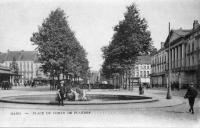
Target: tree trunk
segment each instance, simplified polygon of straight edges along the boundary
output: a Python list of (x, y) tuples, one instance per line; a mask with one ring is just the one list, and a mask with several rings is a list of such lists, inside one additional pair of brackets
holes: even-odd
[(122, 84), (123, 90), (125, 88), (124, 85), (125, 85), (124, 82), (124, 77), (125, 73), (123, 73), (122, 76)]
[(53, 90), (55, 90), (55, 83), (54, 74), (53, 77), (53, 81), (52, 82)]
[(123, 79), (123, 74), (119, 74), (121, 75), (121, 88), (123, 89), (124, 84)]
[(115, 90), (115, 88), (114, 77), (112, 77), (112, 82)]
[(118, 87), (119, 83), (118, 78), (118, 74), (116, 77), (116, 90)]
[(128, 83), (127, 85), (128, 81), (128, 75), (126, 70), (126, 80), (125, 89), (127, 89)]
[(56, 84), (56, 89), (58, 89), (58, 87), (60, 80), (59, 74), (58, 73), (57, 78), (58, 80)]
[(121, 80), (122, 82), (121, 78), (121, 74), (119, 74), (119, 88), (121, 91), (121, 87), (122, 85), (121, 82), (122, 84)]
[(130, 72), (129, 74), (129, 92), (131, 89), (131, 79), (130, 81), (131, 77)]

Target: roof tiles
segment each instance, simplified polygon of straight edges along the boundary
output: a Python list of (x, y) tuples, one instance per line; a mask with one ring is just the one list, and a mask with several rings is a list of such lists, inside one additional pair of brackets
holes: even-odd
[(17, 61), (36, 61), (34, 62), (38, 61), (37, 52), (35, 51), (8, 51), (8, 53), (0, 53), (0, 61), (1, 63), (5, 61), (12, 61), (14, 57), (16, 60)]

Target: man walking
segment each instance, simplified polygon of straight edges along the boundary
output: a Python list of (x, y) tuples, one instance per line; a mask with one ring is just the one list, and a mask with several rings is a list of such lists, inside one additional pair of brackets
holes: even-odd
[(60, 89), (58, 90), (59, 92), (59, 96), (60, 100), (59, 101), (59, 106), (61, 102), (62, 106), (64, 106), (64, 103), (63, 103), (65, 92), (64, 81), (61, 81), (60, 84)]
[(190, 107), (189, 112), (192, 112), (190, 113), (194, 114), (194, 109), (193, 108), (195, 100), (196, 96), (197, 98), (198, 93), (196, 89), (194, 88), (194, 84), (195, 83), (191, 82), (185, 95), (184, 98), (188, 98)]

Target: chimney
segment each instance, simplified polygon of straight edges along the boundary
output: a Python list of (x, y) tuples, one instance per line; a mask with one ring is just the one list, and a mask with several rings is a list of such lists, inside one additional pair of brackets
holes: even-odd
[(193, 25), (193, 29), (196, 29), (199, 25), (198, 20), (194, 20)]

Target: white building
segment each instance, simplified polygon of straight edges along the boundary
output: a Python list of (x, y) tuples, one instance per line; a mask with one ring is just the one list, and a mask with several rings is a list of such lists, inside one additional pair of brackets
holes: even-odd
[(140, 78), (141, 82), (144, 83), (150, 83), (150, 76), (149, 76), (151, 73), (151, 61), (150, 56), (138, 56), (138, 60), (135, 65), (131, 70), (131, 78)]
[(40, 69), (41, 63), (38, 62), (37, 52), (35, 51), (9, 51), (6, 53), (0, 53), (0, 62), (2, 66), (10, 67), (10, 65), (15, 57), (16, 61), (16, 62), (18, 65), (19, 70), (19, 74), (23, 76), (22, 77), (20, 80), (20, 83), (24, 83), (25, 80), (31, 80), (35, 78), (42, 77), (42, 78), (46, 78), (46, 77), (42, 72)]

